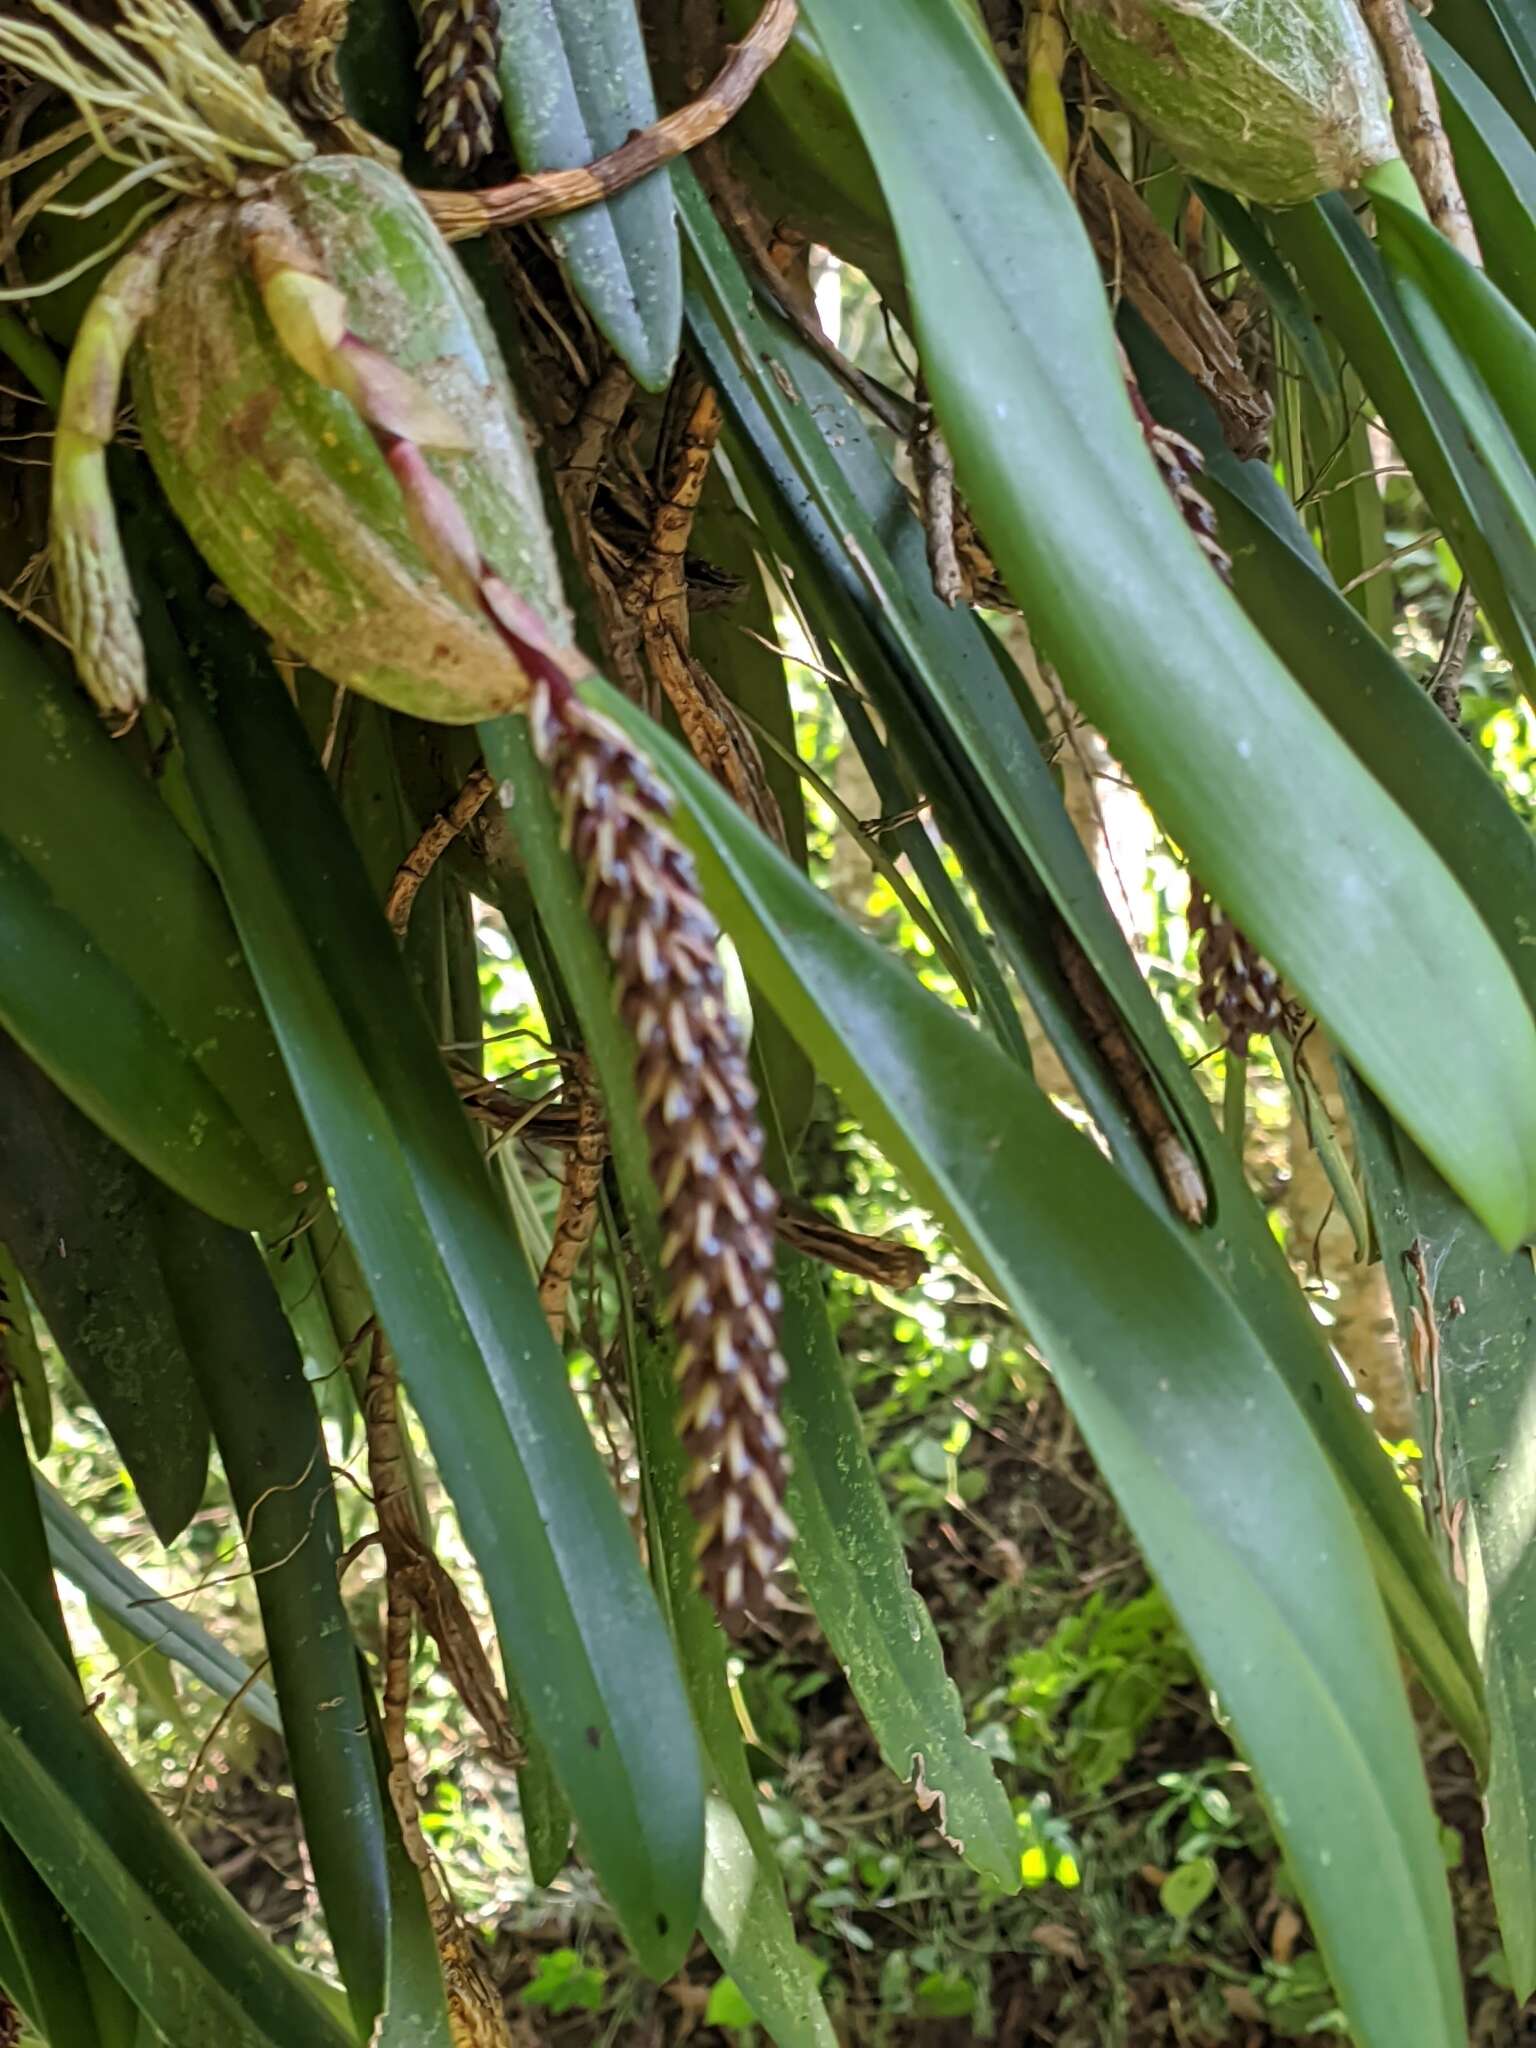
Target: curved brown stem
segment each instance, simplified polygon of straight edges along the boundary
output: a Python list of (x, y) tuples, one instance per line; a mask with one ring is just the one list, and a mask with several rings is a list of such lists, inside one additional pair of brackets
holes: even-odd
[(768, 0), (744, 41), (732, 47), (723, 66), (706, 92), (627, 140), (615, 150), (585, 166), (532, 173), (502, 186), (473, 191), (422, 190), (420, 196), (444, 236), (451, 241), (481, 235), (493, 228), (569, 212), (611, 196), (715, 135), (736, 113), (786, 45), (798, 17), (798, 0)]

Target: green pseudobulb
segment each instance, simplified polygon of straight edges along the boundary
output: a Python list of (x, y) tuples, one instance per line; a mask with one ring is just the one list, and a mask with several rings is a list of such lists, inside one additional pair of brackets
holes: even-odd
[(1067, 0), (1072, 31), (1092, 66), (1129, 112), (1191, 172), (1240, 196), (1271, 206), (1291, 205), (1359, 183), (1367, 171), (1396, 156), (1386, 88), (1371, 37), (1352, 0)]
[[(313, 381), (282, 348), (251, 278), (237, 205), (210, 207), (176, 243), (130, 365), (145, 447), (171, 505), (219, 580), (280, 647), (340, 683), (407, 713), (462, 724), (518, 707), (526, 681), (487, 619), (437, 578), (412, 534), (399, 488), (367, 425), (349, 400)], [(409, 187), (387, 168), (360, 158), (322, 157), (279, 174), (267, 189), (346, 298), (349, 328), (405, 371), (460, 426), (468, 453), (428, 453), (431, 466), (454, 493), (485, 563), (561, 636), (569, 628), (529, 444), (483, 310), (461, 268)]]

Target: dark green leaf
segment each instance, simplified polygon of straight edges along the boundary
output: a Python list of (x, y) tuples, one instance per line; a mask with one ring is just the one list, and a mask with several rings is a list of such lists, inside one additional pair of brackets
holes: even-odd
[(1006, 1058), (833, 913), (773, 852), (685, 756), (612, 691), (592, 684), (601, 707), (650, 749), (688, 800), (683, 822), (712, 897), (748, 966), (920, 1197), (931, 1202), (1000, 1288), (1050, 1360), (1098, 1461), (1223, 1700), (1257, 1773), (1340, 1994), (1364, 2044), (1460, 2042), (1460, 1985), (1435, 1831), (1395, 1659), (1356, 1527), (1313, 1436), (1248, 1328), (1172, 1226), (1141, 1201), (1086, 1138), (1071, 1129)]
[(0, 1981), (47, 2041), (68, 2042), (71, 2048), (106, 2048), (101, 2042), (82, 1970), (81, 1954), (61, 1907), (9, 1835), (0, 1827)]
[(8, 1649), (0, 1665), (0, 1819), (117, 1978), (174, 2048), (200, 2048), (211, 2040), (237, 2048), (346, 2048), (348, 2036), (175, 1833), (91, 1718), (81, 1712), (78, 1690), (7, 1580), (0, 1578), (0, 1630)]
[[(83, 1955), (58, 1904), (16, 1845), (0, 1826), (0, 1935), (11, 1954), (0, 1975), (18, 2004), (50, 2039), (92, 2048), (112, 2047), (100, 2037), (82, 1975)], [(32, 1482), (32, 1473), (15, 1404), (0, 1400), (0, 1576), (13, 1588), (73, 1688), (73, 1712), (84, 1710), (71, 1647), (59, 1602)]]
[(60, 1351), (98, 1410), (134, 1483), (155, 1532), (168, 1544), (184, 1530), (202, 1499), (207, 1467), (209, 1422), (176, 1325), (144, 1211), (150, 1180), (105, 1134), (83, 1116), (4, 1034), (0, 1032), (0, 1228)]
[(1458, 175), (1478, 233), (1489, 277), (1530, 321), (1536, 322), (1536, 144), (1529, 142), (1489, 88), (1430, 23), (1415, 14), (1412, 22), (1429, 59), (1438, 91), (1442, 118), (1452, 143)]
[(1452, 0), (1438, 10), (1437, 27), (1488, 87), (1494, 91), (1534, 148), (1536, 144), (1536, 44), (1524, 0)]
[[(132, 760), (132, 741), (114, 741), (72, 683), (59, 675), (11, 620), (0, 616), (0, 759), (24, 765), (0, 785), (1, 876), (17, 890), (17, 917), (38, 918), (35, 940), (18, 956), (19, 930), (0, 946), (0, 1017), (91, 1115), (110, 1103), (115, 1133), (153, 1171), (181, 1175), (185, 1193), (227, 1216), (245, 1183), (260, 1189), (231, 1220), (261, 1223), (291, 1218), (293, 1187), (313, 1177), (313, 1152), (214, 877)], [(139, 1090), (111, 1088), (110, 1061), (145, 1062)], [(76, 1052), (72, 1009), (88, 1015), (89, 1041)], [(170, 1124), (184, 1099), (185, 1130)], [(218, 1201), (222, 1171), (231, 1191)], [(125, 1042), (137, 1024), (143, 1043)]]
[(252, 1570), (306, 1843), (335, 1956), (360, 2031), (371, 2025), (384, 2003), (384, 1956), (388, 1916), (383, 1819), (384, 1796), (367, 1740), (358, 1662), (337, 1576), (343, 1547), (326, 1448), (297, 1347), (254, 1241), (194, 1211), (165, 1189), (150, 1192), (151, 1229), (184, 1345), (202, 1389)]
[[(578, 1819), (586, 1852), (644, 1966), (663, 1976), (678, 1964), (694, 1924), (702, 1854), (702, 1799), (696, 1747), (678, 1674), (625, 1525), (429, 1032), (402, 979), (398, 958), (321, 772), (275, 676), (237, 622), (211, 618), (200, 604), (201, 573), (158, 521), (139, 532), (155, 564), (140, 590), (156, 681), (175, 712), (192, 779), (244, 943), (375, 1300), (490, 1594), (504, 1655)], [(158, 586), (189, 600), (188, 619), (219, 639), (199, 673), (188, 665), (152, 595)]]

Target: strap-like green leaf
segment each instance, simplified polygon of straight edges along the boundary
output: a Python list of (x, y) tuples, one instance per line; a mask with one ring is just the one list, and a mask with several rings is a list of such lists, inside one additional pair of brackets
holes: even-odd
[(785, 1297), (782, 1340), (791, 1375), (783, 1402), (793, 1459), (790, 1505), (797, 1526), (796, 1565), (820, 1621), (890, 1767), (933, 1812), (942, 1834), (967, 1861), (1008, 1892), (1020, 1886), (1018, 1829), (991, 1760), (967, 1735), (962, 1701), (945, 1667), (937, 1632), (912, 1580), (868, 1449), (828, 1319), (819, 1276), (805, 1258), (785, 1255), (780, 1268)]
[(702, 1859), (702, 1794), (696, 1745), (676, 1667), (623, 1520), (456, 1099), (319, 766), (274, 674), (239, 620), (217, 619), (218, 650), (194, 673), (156, 604), (156, 586), (190, 599), (196, 617), (202, 573), (159, 519), (142, 511), (134, 548), (152, 550), (154, 573), (140, 588), (155, 681), (172, 708), (231, 907), (346, 1225), (490, 1595), (504, 1654), (576, 1814), (587, 1854), (644, 1966), (662, 1976), (677, 1966), (695, 1925)]
[[(79, 2041), (81, 2048), (113, 2048), (100, 2034), (82, 1971), (85, 1954), (53, 1896), (0, 1825), (0, 1983), (49, 2040)], [(14, 1403), (0, 1403), (0, 1576), (7, 1580), (37, 1625), (40, 1638), (56, 1655), (58, 1665), (73, 1687), (74, 1712), (84, 1710), (72, 1650), (58, 1598), (19, 1417)]]
[(178, 1836), (81, 1705), (78, 1691), (8, 1580), (0, 1576), (0, 1629), (7, 1651), (0, 1663), (0, 1819), (84, 1935), (172, 2048), (201, 2048), (212, 2040), (238, 2048), (346, 2048), (348, 2037)]
[[(865, 35), (859, 0), (813, 0), (806, 9), (857, 118), (896, 216), (925, 374), (971, 505), (1042, 646), (1211, 888), (1287, 976), (1495, 1234), (1511, 1244), (1536, 1216), (1536, 1028), (1506, 966), (1465, 896), (1405, 815), (1340, 743), (1213, 576), (1148, 455), (1124, 391), (1098, 269), (1069, 197), (1000, 70), (959, 6), (888, 0), (878, 38)], [(1469, 999), (1486, 1021), (1487, 1061), (1456, 1062)], [(1425, 1092), (1422, 1073), (1449, 1063), (1467, 1077), (1465, 1087)], [(1449, 951), (1433, 959), (1422, 938), (1427, 927)]]
[[(500, 74), (507, 125), (521, 166), (528, 172), (588, 164), (656, 120), (657, 109), (635, 0), (522, 0), (502, 13)], [(549, 221), (548, 230), (575, 291), (601, 332), (647, 390), (664, 390), (676, 359), (681, 323), (680, 261), (669, 179), (658, 171), (610, 199)]]
[(794, 1922), (784, 1902), (782, 1880), (766, 1843), (754, 1840), (729, 1801), (714, 1795), (707, 1804), (704, 1924), (711, 1946), (777, 2048), (834, 2048), (837, 2038), (818, 1989), (815, 1969), (807, 1953), (797, 1945)]
[(1492, 89), (1535, 148), (1536, 144), (1536, 32), (1532, 29), (1525, 0), (1455, 0), (1440, 9), (1436, 22), (1439, 30), (1488, 87)]
[(255, 1583), (305, 1838), (331, 1943), (360, 2030), (369, 2027), (383, 2006), (388, 1907), (382, 1788), (364, 1730), (365, 1714), (355, 1647), (337, 1576), (343, 1547), (326, 1446), (295, 1341), (254, 1241), (194, 1211), (167, 1190), (151, 1191), (151, 1230), (182, 1339), (207, 1405)]
[[(853, 411), (783, 323), (754, 306), (730, 251), (686, 170), (676, 174), (690, 260), (689, 325), (740, 431), (732, 453), (765, 531), (793, 570), (793, 584), (818, 633), (842, 648), (901, 744), (1043, 1021), (1132, 1182), (1159, 1199), (1144, 1153), (1072, 1010), (1031, 944), (1050, 950), (1038, 923), (1041, 887), (1084, 948), (1204, 1167), (1213, 1194), (1210, 1222), (1193, 1243), (1258, 1334), (1358, 1504), (1380, 1582), (1403, 1642), (1474, 1756), (1487, 1748), (1476, 1661), (1455, 1603), (1402, 1489), (1328, 1354), (1230, 1147), (1215, 1141), (1209, 1115), (1119, 929), (1015, 696), (974, 618), (942, 606), (929, 587), (920, 528)], [(1313, 581), (1323, 574), (1313, 549), (1284, 507)], [(864, 712), (857, 697), (844, 710), (855, 735)]]
[(82, 1970), (82, 1955), (58, 1902), (5, 1830), (0, 1827), (0, 1983), (46, 2041), (64, 2040), (81, 2048), (103, 2048)]
[[(710, 893), (749, 968), (919, 1195), (940, 1211), (1040, 1342), (1151, 1564), (1176, 1607), (1257, 1771), (1342, 2001), (1365, 2047), (1461, 2042), (1460, 1983), (1435, 1832), (1395, 1658), (1354, 1521), (1309, 1430), (1249, 1329), (1170, 1224), (1154, 1213), (999, 1051), (842, 921), (809, 884), (788, 868), (685, 755), (612, 690), (590, 685), (601, 706), (650, 750), (688, 801), (684, 823)], [(1390, 1937), (1411, 1924), (1410, 1944)]]
[[(279, 1185), (270, 1192), (294, 1212), (293, 1185), (313, 1178), (313, 1153), (265, 1016), (211, 872), (133, 760), (133, 740), (114, 740), (79, 691), (8, 618), (0, 617), (0, 759), (9, 765), (0, 783), (0, 835), (29, 867), (59, 922), (52, 944), (30, 949), (26, 958), (58, 1012), (82, 1000), (65, 994), (64, 979), (75, 965), (105, 986), (109, 968), (127, 981), (218, 1099), (190, 1140), (214, 1174), (222, 1119), (235, 1116)], [(120, 1026), (113, 1010), (91, 1010), (91, 1029), (104, 1051)], [(148, 1119), (156, 1108), (146, 1075), (146, 1103), (118, 1111)], [(38, 1056), (52, 1068), (51, 1041), (64, 1042), (61, 1019)], [(0, 972), (0, 1017), (6, 1013), (4, 974)], [(126, 1141), (154, 1171), (156, 1160)]]
[(1488, 275), (1529, 321), (1536, 321), (1536, 148), (1473, 69), (1428, 21), (1415, 14), (1411, 19), (1433, 70), (1443, 119), (1454, 150), (1457, 171), (1479, 239)]
[(285, 1229), (297, 1204), (267, 1169), (247, 1131), (195, 1061), (188, 1047), (169, 1032), (149, 997), (100, 950), (88, 929), (53, 900), (44, 879), (16, 847), (0, 834), (0, 1027), (10, 1034), (89, 1117), (142, 1163), (210, 1212), (246, 1228)]
[(132, 1478), (155, 1532), (167, 1543), (184, 1531), (200, 1503), (206, 1481), (209, 1423), (176, 1323), (149, 1231), (146, 1197), (152, 1184), (140, 1168), (73, 1105), (9, 1038), (0, 1033), (0, 1228), (62, 1354), (97, 1409)]
[(1377, 195), (1378, 241), (1393, 287), (1421, 344), (1459, 405), (1469, 433), (1515, 509), (1536, 553), (1536, 479), (1530, 472), (1536, 460), (1536, 422), (1529, 402), (1536, 365), (1536, 331), (1490, 280), (1417, 213), (1384, 195)]

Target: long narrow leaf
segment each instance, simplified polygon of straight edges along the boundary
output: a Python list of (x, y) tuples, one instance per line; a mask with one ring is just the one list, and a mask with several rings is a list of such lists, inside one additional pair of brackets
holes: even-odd
[[(1500, 1239), (1512, 1243), (1536, 1214), (1536, 1026), (1476, 912), (1409, 820), (1342, 746), (1214, 578), (1151, 462), (1124, 392), (1097, 266), (1068, 194), (996, 63), (960, 7), (893, 0), (877, 43), (863, 39), (857, 0), (813, 0), (808, 9), (896, 212), (924, 370), (970, 500), (1013, 591), (1077, 701), (1095, 721), (1213, 890), (1289, 977), (1399, 1117)], [(1486, 1021), (1488, 1056), (1464, 1089), (1424, 1091), (1425, 1064), (1455, 1063), (1469, 999)], [(1426, 917), (1446, 951), (1432, 963), (1416, 943)], [(1117, 602), (1104, 606), (1099, 566), (1113, 562)]]
[(152, 1229), (181, 1336), (203, 1392), (253, 1573), (304, 1833), (332, 1947), (360, 2030), (370, 2026), (385, 2002), (384, 1959), (389, 1917), (384, 1828), (384, 1793), (365, 1734), (358, 1662), (338, 1577), (343, 1545), (325, 1443), (296, 1345), (254, 1241), (195, 1212), (168, 1191), (155, 1190)]
[(1456, 50), (1496, 94), (1532, 144), (1536, 147), (1536, 37), (1531, 30), (1523, 0), (1455, 0), (1455, 4), (1441, 9), (1438, 27)]
[[(1421, 342), (1450, 390), (1448, 353), (1474, 374), (1482, 390), (1467, 382), (1452, 395), (1476, 394), (1462, 403), (1462, 414), (1488, 467), (1498, 478), (1531, 532), (1536, 485), (1529, 468), (1536, 459), (1536, 427), (1530, 418), (1529, 395), (1536, 364), (1536, 332), (1496, 286), (1422, 217), (1386, 196), (1377, 198), (1378, 240), (1392, 283)], [(1526, 475), (1518, 480), (1504, 457), (1506, 440), (1523, 459)], [(1505, 431), (1499, 436), (1482, 412), (1490, 404)]]
[[(1487, 1747), (1477, 1664), (1454, 1601), (1396, 1478), (1333, 1363), (1230, 1147), (1216, 1141), (1208, 1110), (1160, 1016), (998, 662), (983, 647), (975, 620), (942, 606), (928, 587), (921, 530), (851, 409), (786, 325), (754, 303), (717, 226), (686, 171), (677, 176), (691, 263), (688, 320), (745, 444), (736, 465), (815, 625), (852, 659), (860, 682), (911, 752), (918, 785), (930, 798), (1047, 1030), (1132, 1183), (1158, 1199), (1148, 1163), (1073, 1009), (1039, 952), (1051, 952), (1038, 909), (1042, 888), (1088, 956), (1198, 1159), (1214, 1197), (1207, 1225), (1193, 1240), (1280, 1370), (1356, 1501), (1384, 1593), (1404, 1643), (1474, 1757)], [(1322, 567), (1291, 514), (1291, 527), (1318, 583)], [(856, 734), (863, 713), (856, 700), (846, 713)]]
[(1415, 16), (1413, 25), (1429, 59), (1439, 95), (1442, 116), (1454, 150), (1457, 171), (1479, 238), (1489, 277), (1530, 321), (1536, 321), (1536, 143), (1529, 141), (1486, 84), (1428, 20)]
[[(80, 2043), (78, 2048), (98, 2048), (99, 2034), (82, 1973), (83, 1954), (58, 1903), (17, 1846), (0, 1825), (0, 1931), (10, 1952), (0, 1977), (20, 2007), (49, 2039)], [(74, 1686), (74, 1711), (83, 1709), (70, 1642), (61, 1611), (32, 1483), (32, 1472), (14, 1403), (0, 1403), (0, 1577), (8, 1582), (36, 1624), (40, 1636)]]
[(140, 591), (157, 683), (172, 707), (225, 887), (296, 1088), (404, 1375), (489, 1590), (504, 1654), (578, 1818), (586, 1851), (644, 1966), (665, 1976), (685, 1952), (696, 1914), (702, 1850), (702, 1797), (696, 1747), (675, 1665), (621, 1514), (548, 1336), (530, 1276), (515, 1252), (436, 1049), (404, 982), (392, 938), (368, 889), (322, 773), (276, 677), (236, 620), (199, 672), (188, 664), (153, 595), (157, 587), (194, 597), (201, 578), (179, 539), (143, 509), (133, 538), (155, 565)]
[(1505, 1258), (1413, 1146), (1368, 1098), (1355, 1114), (1375, 1221), (1398, 1322), (1418, 1387), (1425, 1491), (1447, 1571), (1458, 1582), (1486, 1674), (1491, 1736), (1490, 1763), (1485, 1782), (1485, 1842), (1498, 1915), (1516, 1996), (1522, 2002), (1536, 1992), (1536, 1642), (1528, 1616), (1536, 1586), (1536, 1488), (1526, 1447), (1536, 1383), (1536, 1353), (1530, 1316), (1531, 1264), (1528, 1251)]
[(237, 1905), (183, 1843), (81, 1705), (51, 1646), (7, 1581), (0, 1577), (0, 1631), (8, 1650), (0, 1664), (0, 1818), (84, 1934), (173, 2048), (200, 2048), (213, 2039), (237, 2048), (343, 2048), (349, 2040)]
[(1355, 1524), (1317, 1445), (1252, 1334), (1182, 1241), (1002, 1055), (843, 922), (763, 841), (683, 754), (613, 691), (590, 685), (605, 710), (651, 750), (687, 798), (687, 832), (711, 893), (749, 967), (913, 1186), (943, 1214), (1046, 1350), (1097, 1459), (1224, 1701), (1257, 1772), (1339, 1994), (1365, 2048), (1412, 2039), (1428, 2048), (1463, 2041), (1459, 1978), (1432, 1815), (1393, 1652)]
[[(50, 1070), (65, 1057), (70, 971), (103, 985), (120, 976), (204, 1086), (208, 1104), (184, 1145), (187, 1174), (200, 1173), (211, 1189), (221, 1147), (236, 1147), (247, 1176), (264, 1164), (276, 1182), (265, 1198), (278, 1214), (294, 1211), (293, 1186), (313, 1178), (313, 1154), (268, 1025), (212, 874), (131, 757), (132, 741), (114, 741), (86, 701), (10, 618), (0, 616), (0, 759), (15, 764), (0, 784), (0, 836), (35, 878), (58, 924), (24, 955), (33, 979), (53, 1005), (53, 1028), (31, 1033), (11, 1024)], [(100, 1055), (110, 1054), (115, 1011), (92, 1004), (90, 1022)], [(118, 1116), (150, 1120), (158, 1106), (148, 1067), (142, 1104), (125, 1099)], [(154, 1172), (162, 1170), (156, 1158), (125, 1140)], [(6, 975), (0, 971), (0, 1018), (7, 1013)], [(224, 1132), (232, 1118), (248, 1136)]]
[(62, 1354), (107, 1426), (157, 1534), (168, 1543), (186, 1528), (201, 1501), (207, 1473), (209, 1423), (148, 1233), (147, 1176), (0, 1032), (0, 1227)]

